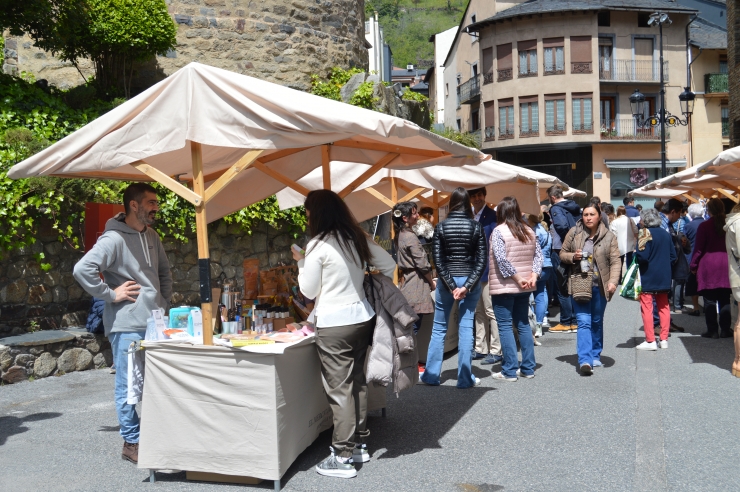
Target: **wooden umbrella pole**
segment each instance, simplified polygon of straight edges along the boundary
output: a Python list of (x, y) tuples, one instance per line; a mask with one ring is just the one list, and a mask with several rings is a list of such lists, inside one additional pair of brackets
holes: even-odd
[[(204, 345), (213, 345), (212, 300), (209, 248), (205, 199), (201, 204), (195, 207), (198, 254), (201, 306), (203, 322), (203, 339)], [(202, 148), (200, 143), (190, 141), (193, 173), (193, 191), (200, 197), (205, 197), (205, 181), (203, 173), (202, 156)]]

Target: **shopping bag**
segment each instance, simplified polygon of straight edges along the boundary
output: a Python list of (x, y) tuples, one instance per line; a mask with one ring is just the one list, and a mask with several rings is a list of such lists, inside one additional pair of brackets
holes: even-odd
[(642, 291), (639, 269), (636, 259), (633, 259), (632, 263), (628, 269), (621, 287), (618, 294), (626, 299), (638, 301)]

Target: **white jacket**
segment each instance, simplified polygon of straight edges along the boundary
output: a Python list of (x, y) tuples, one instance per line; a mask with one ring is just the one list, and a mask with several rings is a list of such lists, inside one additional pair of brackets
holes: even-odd
[(617, 237), (618, 247), (619, 251), (622, 256), (629, 252), (633, 252), (635, 250), (636, 240), (638, 229), (635, 223), (627, 215), (623, 215), (613, 220), (609, 227), (610, 231)]
[[(334, 236), (328, 236), (323, 240), (311, 239), (306, 247), (306, 257), (298, 262), (299, 272), (298, 280), (301, 292), (309, 299), (315, 299), (315, 308), (318, 315), (321, 311), (321, 306), (325, 305), (334, 307), (354, 303), (365, 299), (363, 285), (365, 269), (365, 265), (358, 265), (357, 258), (347, 257), (342, 250), (338, 241)], [(396, 265), (394, 260), (384, 249), (368, 238), (373, 266), (383, 274), (392, 278)]]

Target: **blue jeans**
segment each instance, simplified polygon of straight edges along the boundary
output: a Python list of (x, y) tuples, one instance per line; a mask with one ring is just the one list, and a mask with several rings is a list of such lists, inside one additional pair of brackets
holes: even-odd
[[(530, 293), (491, 295), (492, 304), (498, 325), (503, 355), (502, 372), (505, 377), (516, 377), (516, 370), (520, 369), (523, 375), (534, 375), (535, 367), (534, 341), (528, 319), (528, 313)], [(514, 324), (517, 328), (522, 355), (521, 365), (518, 361), (516, 341), (513, 332)]]
[(600, 360), (600, 356), (603, 348), (603, 319), (607, 301), (605, 297), (597, 286), (592, 289), (592, 298), (590, 302), (586, 303), (573, 302), (578, 326), (577, 335), (577, 348), (579, 365), (587, 364), (592, 365), (594, 361)]
[(536, 285), (536, 289), (534, 293), (535, 309), (535, 316), (538, 324), (542, 324), (542, 323), (547, 312), (548, 304), (548, 293), (546, 288), (550, 277), (552, 273), (552, 267), (543, 267), (541, 276)]
[[(557, 292), (557, 296), (560, 304), (560, 324), (567, 326), (576, 324), (573, 309), (574, 303), (571, 296), (567, 295), (562, 295), (559, 288), (556, 288)], [(561, 263), (560, 256), (559, 257), (560, 250), (553, 250), (551, 257), (553, 273)]]
[(120, 433), (124, 440), (129, 443), (138, 443), (140, 430), (139, 423), (139, 419), (134, 406), (127, 403), (127, 394), (128, 358), (127, 353), (131, 342), (144, 339), (145, 331), (140, 332), (120, 333), (111, 333), (108, 338), (111, 344), (114, 364), (116, 369), (114, 394), (117, 414), (120, 427)]
[[(425, 371), (421, 378), (424, 383), (432, 385), (439, 385), (443, 359), (444, 345), (448, 325), (448, 321), (454, 302), (454, 298), (444, 283), (440, 280), (436, 290), (434, 320), (432, 334), (428, 349)], [(473, 324), (475, 311), (481, 292), (480, 282), (477, 282), (474, 288), (459, 303), (458, 377), (457, 382), (457, 388), (468, 388), (475, 385), (475, 380), (471, 370), (474, 342), (474, 335)], [(456, 285), (461, 288), (467, 281), (467, 277), (453, 277)]]

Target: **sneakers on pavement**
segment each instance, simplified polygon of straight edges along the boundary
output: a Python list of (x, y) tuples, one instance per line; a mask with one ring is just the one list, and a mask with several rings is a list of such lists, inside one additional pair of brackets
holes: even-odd
[(357, 476), (357, 473), (351, 458), (345, 458), (337, 457), (333, 448), (331, 448), (331, 455), (320, 463), (316, 465), (315, 470), (321, 475), (342, 478), (353, 478)]
[(582, 364), (580, 367), (580, 371), (582, 375), (591, 375), (593, 371), (591, 365), (587, 364)]
[(367, 449), (366, 444), (356, 444), (353, 453), (352, 458), (353, 462), (358, 463), (364, 463), (370, 461), (370, 455)]
[(124, 442), (122, 453), (122, 459), (126, 460), (135, 464), (139, 463), (138, 462), (138, 451), (139, 443), (132, 443)]
[(576, 324), (574, 324), (570, 326), (571, 330), (571, 332), (576, 333), (577, 333), (578, 329), (578, 325)]
[(487, 354), (483, 354), (481, 353), (475, 352), (473, 356), (473, 360), (478, 360), (483, 359), (487, 357)]
[(603, 367), (603, 363), (599, 360), (594, 360), (592, 366), (594, 368), (599, 367)]
[(497, 381), (517, 382), (518, 378), (516, 377), (506, 377), (502, 372), (492, 373), (492, 378)]
[(536, 324), (535, 338), (539, 338), (542, 337), (543, 333), (543, 329), (544, 323), (540, 324)]
[(660, 340), (658, 344), (660, 349), (666, 349), (668, 348), (668, 344), (667, 340)]
[(481, 379), (476, 377), (474, 377), (474, 384), (475, 386), (479, 386), (481, 383)]
[(481, 361), (481, 365), (491, 365), (499, 363), (503, 361), (503, 357), (499, 355), (497, 355), (489, 354), (487, 358), (482, 362)]
[(644, 341), (636, 347), (637, 350), (654, 351), (658, 350), (657, 349), (657, 345), (655, 341), (651, 342)]
[(518, 377), (526, 378), (527, 379), (531, 379), (535, 377), (535, 374), (524, 374), (518, 369), (516, 373)]
[(571, 327), (570, 325), (563, 325), (559, 323), (556, 326), (550, 327), (548, 331), (550, 332), (563, 333), (568, 333), (572, 332)]

